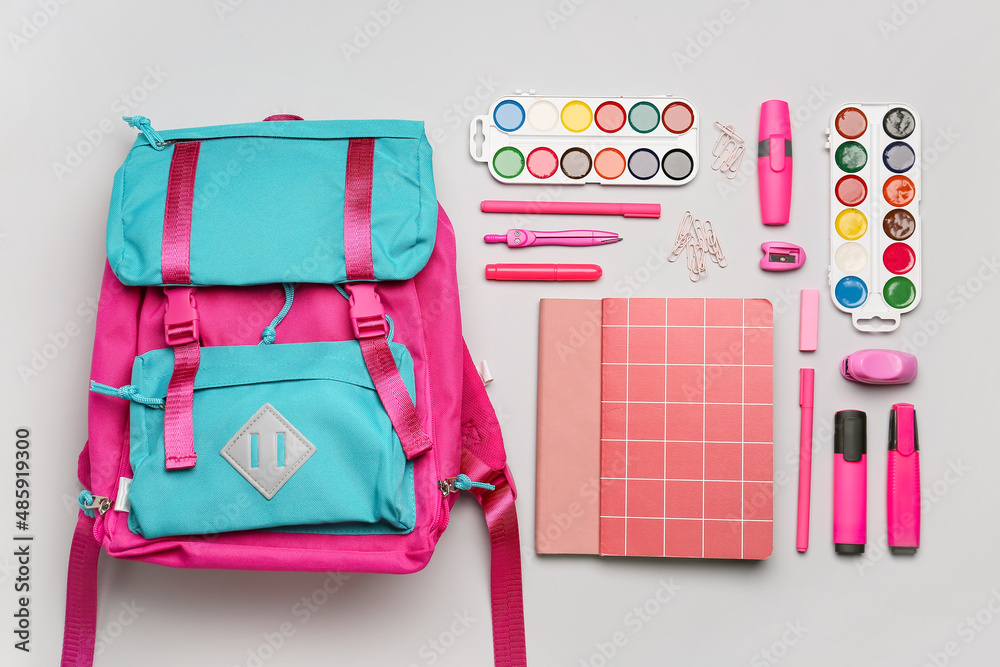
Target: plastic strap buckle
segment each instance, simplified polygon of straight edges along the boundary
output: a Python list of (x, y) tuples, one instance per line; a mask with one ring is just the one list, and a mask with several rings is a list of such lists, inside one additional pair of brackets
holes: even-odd
[(194, 288), (190, 287), (163, 288), (167, 299), (166, 310), (164, 314), (164, 331), (167, 344), (171, 346), (176, 346), (199, 341), (200, 334), (199, 317), (194, 296)]
[(367, 339), (388, 336), (389, 328), (385, 315), (385, 311), (376, 292), (374, 283), (351, 283), (346, 285), (346, 289), (350, 295), (349, 302), (349, 310), (354, 334), (357, 339)]

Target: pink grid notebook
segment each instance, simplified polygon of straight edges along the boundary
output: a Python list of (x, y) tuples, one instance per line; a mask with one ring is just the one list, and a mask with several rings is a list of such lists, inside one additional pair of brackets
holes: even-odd
[(763, 559), (772, 551), (772, 305), (765, 299), (604, 299), (602, 311), (602, 364), (600, 554), (609, 555)]

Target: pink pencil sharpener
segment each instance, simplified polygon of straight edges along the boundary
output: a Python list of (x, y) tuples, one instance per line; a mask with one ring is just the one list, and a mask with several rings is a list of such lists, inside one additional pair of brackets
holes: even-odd
[(841, 366), (841, 373), (845, 379), (856, 382), (876, 385), (905, 384), (914, 380), (917, 374), (917, 360), (914, 355), (896, 350), (876, 349), (865, 349), (846, 356), (843, 360)]
[(764, 254), (760, 262), (761, 269), (768, 271), (789, 271), (799, 268), (804, 264), (806, 256), (804, 249), (797, 245), (785, 242), (772, 241), (763, 243), (761, 247)]

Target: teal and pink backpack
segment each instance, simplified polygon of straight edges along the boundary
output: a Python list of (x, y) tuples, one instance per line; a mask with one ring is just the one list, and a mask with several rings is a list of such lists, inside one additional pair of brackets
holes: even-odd
[(102, 547), (110, 556), (183, 568), (410, 573), (427, 565), (460, 490), (470, 491), (483, 507), (489, 528), (495, 665), (526, 665), (518, 531), (513, 488), (498, 421), (462, 337), (453, 228), (435, 199), (430, 145), (419, 122), (400, 121), (307, 121), (283, 114), (263, 122), (156, 132), (142, 116), (126, 119), (141, 132), (115, 177), (107, 231), (108, 260), (101, 289), (91, 374), (88, 439), (79, 460), (81, 509), (70, 556), (62, 666), (81, 667), (93, 663), (97, 608), (97, 560)]

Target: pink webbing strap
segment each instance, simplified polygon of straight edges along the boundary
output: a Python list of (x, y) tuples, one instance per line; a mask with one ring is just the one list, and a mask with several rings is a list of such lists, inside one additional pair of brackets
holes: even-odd
[(66, 609), (61, 667), (90, 667), (93, 663), (95, 649), (97, 606), (97, 567), (101, 546), (94, 538), (93, 529), (95, 520), (80, 512), (72, 543), (68, 568)]
[(167, 284), (190, 284), (190, 242), (195, 180), (200, 149), (200, 142), (182, 142), (175, 144), (170, 166), (167, 190), (162, 242), (162, 283)]
[(411, 459), (431, 449), (433, 445), (431, 438), (425, 433), (420, 423), (414, 406), (403, 382), (385, 336), (359, 339), (363, 357), (381, 401), (400, 440), (407, 459)]
[(371, 238), (371, 218), (374, 142), (374, 138), (356, 138), (349, 141), (346, 170), (344, 221), (344, 239), (346, 274), (349, 281), (366, 280), (374, 280)]
[(474, 364), (465, 349), (462, 416), (462, 439), (463, 445), (461, 471), (475, 481), (492, 483), (496, 488), (492, 491), (473, 487), (471, 491), (484, 509), (491, 542), (491, 592), (495, 667), (525, 667), (526, 653), (519, 534), (515, 505), (516, 491), (508, 468), (499, 424)]
[(168, 386), (164, 411), (165, 466), (167, 470), (190, 468), (196, 466), (197, 456), (194, 449), (193, 436), (193, 395), (195, 379), (200, 362), (200, 344), (197, 339), (192, 342), (174, 346), (174, 367)]
[[(346, 288), (350, 293), (350, 310), (355, 334), (358, 339), (364, 360), (383, 405), (397, 433), (407, 458), (411, 459), (431, 449), (434, 444), (420, 424), (415, 408), (400, 375), (387, 340), (388, 329), (383, 308), (372, 283), (349, 283)], [(374, 138), (356, 138), (350, 140), (348, 149), (345, 186), (344, 239), (346, 274), (348, 281), (374, 280), (371, 235), (371, 218), (374, 142)]]
[[(174, 368), (168, 387), (164, 418), (165, 464), (167, 470), (195, 467), (196, 461), (193, 439), (193, 400), (194, 382), (200, 361), (200, 350), (197, 313), (191, 288), (166, 288), (167, 302), (164, 320), (166, 343), (174, 348)], [(201, 142), (182, 142), (175, 144), (169, 172), (163, 230), (161, 266), (163, 284), (190, 284), (190, 246), (195, 182)]]

